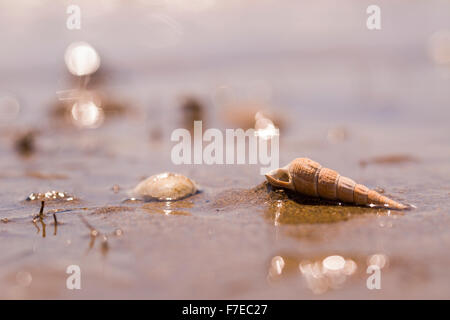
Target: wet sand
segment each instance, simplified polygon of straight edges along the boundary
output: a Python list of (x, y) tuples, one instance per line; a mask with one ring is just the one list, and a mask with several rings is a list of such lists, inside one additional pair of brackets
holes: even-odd
[[(336, 9), (348, 22), (335, 29), (330, 27), (341, 20), (330, 16), (325, 32), (312, 18), (321, 17), (321, 10), (312, 3), (298, 11), (303, 28), (278, 21), (271, 30), (261, 29), (274, 6), (259, 4), (243, 35), (233, 28), (236, 12), (243, 15), (251, 9), (234, 4), (204, 12), (174, 12), (184, 31), (178, 45), (159, 48), (143, 46), (138, 35), (127, 37), (125, 30), (117, 35), (124, 45), (119, 49), (104, 26), (87, 13), (86, 23), (76, 36), (63, 29), (51, 35), (44, 32), (41, 40), (30, 43), (29, 59), (13, 41), (14, 33), (2, 33), (15, 58), (0, 52), (0, 90), (15, 94), (22, 106), (16, 120), (0, 124), (0, 299), (98, 298), (193, 299), (308, 299), (317, 298), (346, 299), (449, 298), (450, 192), (449, 69), (435, 64), (427, 54), (428, 39), (436, 29), (448, 27), (448, 5), (432, 1), (426, 12), (417, 1), (403, 24), (394, 24), (390, 18), (403, 12), (404, 1), (395, 1), (389, 6), (382, 35), (372, 35), (358, 25), (358, 6)], [(297, 196), (268, 186), (257, 165), (174, 165), (170, 159), (172, 130), (184, 125), (180, 96), (191, 95), (203, 101), (205, 127), (225, 128), (222, 98), (229, 99), (230, 93), (241, 101), (256, 100), (267, 106), (284, 120), (280, 135), (280, 166), (297, 157), (309, 157), (401, 202), (415, 205), (417, 209), (402, 211), (353, 206)], [(126, 107), (107, 115), (103, 124), (97, 129), (78, 129), (51, 112), (59, 102), (56, 92), (76, 86), (65, 76), (62, 55), (67, 44), (83, 37), (100, 50), (106, 73), (91, 87), (106, 92), (108, 99)], [(145, 177), (164, 171), (180, 172), (198, 182), (202, 192), (177, 202), (130, 202), (127, 192)], [(36, 9), (37, 19), (28, 19), (30, 29), (45, 31), (59, 22), (55, 9)], [(53, 191), (68, 193), (59, 199), (46, 201), (43, 220), (32, 221), (42, 205), (38, 200), (26, 201), (29, 194)], [(371, 258), (381, 262), (381, 290), (367, 290), (367, 268)], [(324, 258), (341, 255), (349, 267), (346, 274), (323, 273)], [(66, 290), (66, 268), (70, 265), (80, 265), (82, 274), (82, 290)], [(18, 136), (35, 129), (34, 149), (28, 154), (17, 147)], [(3, 16), (0, 25), (9, 24), (14, 31), (22, 24), (22, 14)], [(216, 19), (221, 16), (228, 29), (220, 41), (215, 35), (221, 28)], [(116, 9), (105, 10), (104, 20), (120, 16)], [(418, 20), (424, 23), (413, 33), (406, 26)], [(127, 31), (134, 31), (144, 17), (140, 15)], [(126, 9), (135, 14), (142, 8), (137, 6)], [(288, 37), (284, 40), (276, 36), (286, 30)], [(32, 31), (25, 31), (22, 39), (29, 39)], [(53, 57), (39, 54), (39, 47)], [(192, 14), (196, 19), (202, 28), (196, 28)], [(291, 10), (277, 8), (282, 15)], [(127, 57), (126, 45), (133, 59)], [(250, 37), (255, 43), (245, 44)]]

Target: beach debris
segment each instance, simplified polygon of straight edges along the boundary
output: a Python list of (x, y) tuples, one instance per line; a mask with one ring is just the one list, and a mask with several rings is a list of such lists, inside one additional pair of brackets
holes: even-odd
[(111, 98), (109, 94), (98, 90), (78, 89), (73, 90), (66, 90), (57, 92), (59, 101), (50, 108), (50, 115), (55, 125), (62, 126), (69, 124), (79, 128), (99, 128), (106, 120), (124, 116), (132, 113), (132, 110), (122, 102)]
[(412, 156), (404, 154), (393, 154), (391, 155), (379, 156), (361, 160), (359, 161), (360, 166), (364, 167), (370, 164), (385, 165), (401, 164), (406, 163), (415, 163), (419, 160)]
[(138, 184), (130, 193), (131, 197), (139, 198), (145, 201), (157, 200), (162, 201), (171, 201), (183, 199), (196, 193), (198, 189), (195, 183), (187, 177), (176, 173), (166, 172), (151, 176)]
[(307, 158), (297, 158), (285, 167), (274, 170), (265, 175), (271, 185), (278, 187), (289, 189), (301, 194), (313, 197), (318, 197), (330, 200), (335, 200), (358, 205), (367, 205), (371, 207), (383, 207), (401, 210), (409, 208), (407, 206), (379, 194), (379, 193), (353, 181), (352, 179), (342, 176), (337, 172), (328, 168), (324, 168), (318, 163)]
[(45, 193), (32, 193), (27, 197), (26, 201), (59, 201), (57, 200), (64, 201), (74, 201), (75, 197), (65, 192), (62, 192), (53, 190)]

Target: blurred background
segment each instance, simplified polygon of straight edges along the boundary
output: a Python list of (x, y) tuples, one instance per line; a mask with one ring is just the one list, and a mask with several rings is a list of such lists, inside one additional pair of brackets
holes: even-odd
[[(449, 298), (447, 260), (444, 244), (450, 244), (448, 211), (450, 159), (450, 1), (438, 0), (319, 1), (231, 0), (104, 0), (100, 1), (0, 0), (0, 215), (7, 221), (0, 225), (0, 239), (5, 253), (0, 270), (0, 278), (6, 289), (0, 295), (4, 298), (36, 298), (45, 287), (44, 296), (70, 298), (74, 294), (58, 287), (58, 279), (64, 279), (64, 265), (82, 260), (93, 285), (74, 297), (90, 298), (108, 291), (109, 297), (179, 298), (303, 298), (326, 293), (333, 298), (367, 296), (377, 298), (420, 297)], [(256, 114), (262, 115), (280, 129), (280, 166), (299, 156), (308, 157), (372, 187), (378, 187), (419, 208), (400, 219), (378, 212), (370, 217), (319, 225), (299, 220), (287, 227), (291, 234), (284, 234), (283, 226), (261, 217), (261, 205), (244, 209), (226, 207), (222, 213), (195, 207), (188, 210), (193, 217), (164, 217), (160, 215), (129, 217), (91, 217), (95, 224), (108, 230), (124, 230), (125, 241), (110, 244), (109, 261), (83, 253), (90, 240), (79, 218), (66, 217), (67, 227), (51, 240), (35, 234), (28, 218), (40, 208), (22, 202), (30, 193), (64, 190), (81, 199), (83, 208), (119, 205), (126, 197), (126, 191), (145, 176), (172, 169), (196, 179), (209, 198), (226, 189), (251, 188), (264, 180), (257, 166), (175, 166), (170, 162), (171, 132), (178, 127), (192, 129), (193, 120), (203, 120), (205, 128), (258, 128)], [(359, 265), (360, 279), (342, 289), (327, 278), (318, 284), (306, 276), (306, 283), (291, 285), (298, 273), (311, 275), (311, 265), (298, 269), (306, 258), (313, 264), (337, 255), (345, 257), (322, 261), (351, 261), (347, 266)], [(364, 284), (366, 257), (370, 258), (384, 261), (393, 256), (388, 283), (378, 296), (367, 290)], [(381, 7), (381, 30), (368, 30), (366, 8), (373, 3)], [(65, 11), (71, 4), (81, 8), (81, 29), (70, 30), (66, 24), (71, 14)], [(267, 272), (278, 277), (286, 264), (296, 270), (274, 287), (266, 281)], [(161, 261), (158, 270), (152, 273), (155, 261)], [(142, 230), (136, 231), (135, 219), (140, 222)]]

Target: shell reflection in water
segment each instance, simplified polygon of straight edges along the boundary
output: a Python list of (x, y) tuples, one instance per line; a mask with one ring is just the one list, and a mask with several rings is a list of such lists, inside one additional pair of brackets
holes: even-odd
[(64, 58), (65, 58), (65, 62), (69, 72), (76, 76), (84, 76), (89, 75), (95, 72), (99, 68), (100, 64), (100, 58), (96, 50), (92, 46), (85, 42), (77, 42), (71, 44), (66, 50)]
[(131, 196), (147, 201), (155, 200), (164, 201), (180, 200), (196, 193), (198, 189), (195, 183), (185, 176), (174, 173), (167, 172), (155, 175), (154, 175), (139, 183), (130, 193)]

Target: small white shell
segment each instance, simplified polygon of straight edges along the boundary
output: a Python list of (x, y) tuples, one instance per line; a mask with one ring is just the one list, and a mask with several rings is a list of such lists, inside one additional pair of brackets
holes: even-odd
[(194, 194), (197, 192), (197, 186), (191, 179), (179, 174), (167, 172), (155, 175), (154, 175), (139, 183), (131, 192), (132, 197), (140, 198), (147, 201), (150, 200), (156, 200), (165, 201), (178, 200)]

